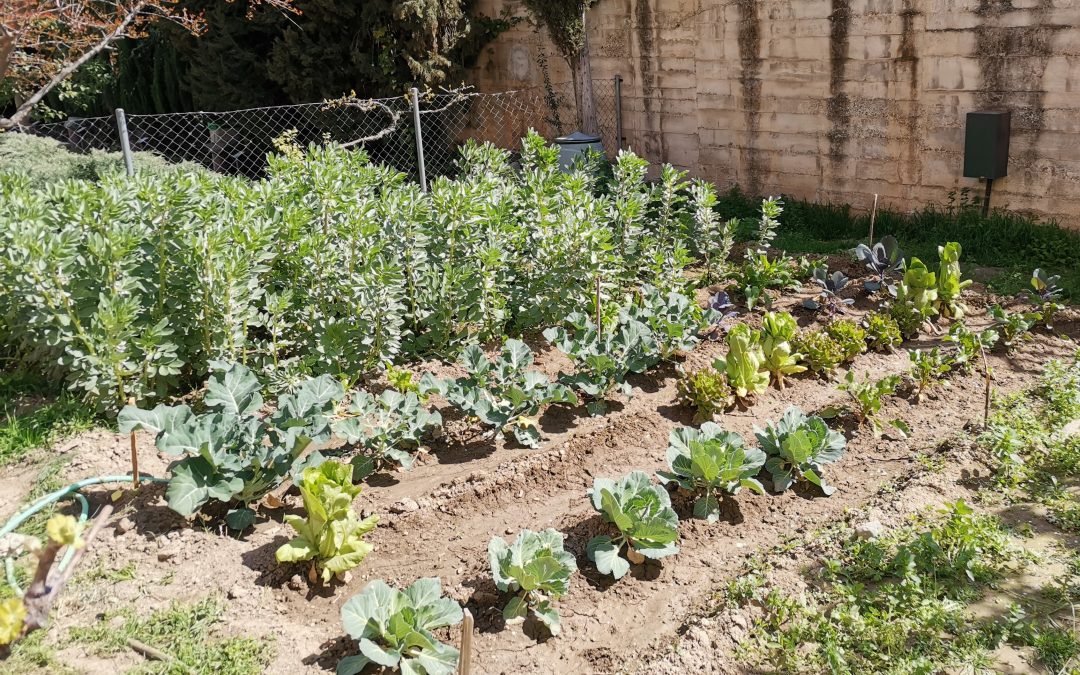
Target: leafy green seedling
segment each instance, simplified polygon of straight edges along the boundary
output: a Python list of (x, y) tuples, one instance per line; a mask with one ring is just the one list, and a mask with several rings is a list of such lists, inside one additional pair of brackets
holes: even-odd
[(541, 436), (537, 416), (543, 406), (555, 403), (577, 404), (578, 398), (565, 384), (549, 382), (545, 374), (529, 369), (534, 359), (532, 350), (520, 340), (510, 339), (505, 342), (500, 357), (490, 362), (478, 345), (471, 345), (462, 351), (461, 362), (468, 374), (464, 377), (443, 381), (440, 392), (454, 405), (494, 429), (495, 433), (512, 432), (517, 441), (528, 448), (538, 447)]
[(381, 580), (373, 580), (358, 594), (349, 599), (342, 607), (341, 613), (344, 630), (359, 643), (360, 654), (347, 656), (338, 663), (336, 675), (357, 675), (369, 665), (396, 670), (406, 674), (425, 675), (452, 675), (458, 670), (459, 650), (439, 641), (431, 631), (460, 623), (463, 618), (461, 607), (451, 599), (444, 597), (439, 578), (421, 578), (402, 591), (391, 587)]
[(352, 461), (355, 468), (354, 480), (361, 480), (385, 463), (390, 462), (395, 463), (406, 469), (411, 468), (427, 434), (442, 425), (441, 414), (426, 410), (416, 392), (403, 393), (388, 389), (376, 398), (367, 392), (358, 390), (352, 393), (350, 406), (342, 418), (333, 423), (333, 431), (348, 443), (359, 446), (365, 453)]
[(876, 311), (867, 314), (862, 321), (862, 326), (866, 334), (866, 340), (869, 348), (879, 352), (891, 352), (903, 342), (903, 337), (897, 320), (888, 314)]
[(1000, 331), (1002, 342), (1008, 352), (1021, 340), (1025, 339), (1040, 317), (1038, 313), (1022, 312), (1010, 312), (1004, 309), (999, 305), (994, 305), (987, 311), (994, 320), (994, 327)]
[(745, 488), (763, 495), (765, 490), (756, 477), (766, 460), (765, 454), (759, 449), (746, 447), (742, 438), (737, 434), (725, 430), (713, 423), (707, 422), (698, 429), (683, 427), (670, 432), (667, 456), (670, 471), (660, 471), (657, 475), (663, 483), (675, 483), (687, 491), (702, 495), (694, 502), (694, 516), (713, 522), (719, 520), (722, 509), (721, 501)]
[(944, 375), (951, 370), (951, 365), (948, 359), (943, 355), (937, 346), (930, 350), (909, 350), (909, 358), (911, 362), (910, 375), (916, 385), (917, 399), (920, 403), (924, 398), (925, 394), (942, 382)]
[[(602, 574), (609, 574), (618, 579), (625, 575), (631, 563), (641, 564), (646, 558), (657, 559), (677, 554), (678, 516), (671, 507), (669, 495), (664, 489), (651, 483), (648, 474), (635, 470), (617, 482), (609, 479), (597, 478), (589, 493), (593, 506), (603, 517), (605, 521), (614, 525), (618, 531), (615, 536), (598, 535), (587, 543), (587, 556)], [(620, 557), (624, 544), (627, 548), (627, 558)]]
[(570, 577), (578, 570), (574, 555), (564, 550), (562, 534), (550, 528), (538, 533), (528, 530), (520, 532), (516, 541), (509, 545), (502, 538), (496, 537), (489, 542), (488, 553), (493, 577), (498, 590), (515, 594), (504, 608), (503, 615), (507, 623), (522, 622), (530, 611), (548, 628), (552, 635), (558, 635), (561, 628), (559, 613), (552, 605), (551, 601), (562, 597), (568, 592)]
[[(900, 375), (892, 374), (876, 380), (871, 380), (868, 372), (861, 382), (856, 380), (853, 370), (848, 372), (843, 382), (837, 386), (839, 390), (848, 393), (852, 403), (851, 409), (858, 421), (860, 428), (869, 423), (875, 438), (882, 437), (884, 426), (879, 417), (884, 397), (894, 395), (901, 381)], [(897, 418), (888, 423), (897, 430), (901, 436), (906, 438), (911, 430), (904, 421)]]
[(838, 344), (842, 353), (843, 362), (850, 362), (867, 350), (866, 339), (866, 332), (855, 321), (848, 319), (832, 320), (824, 327), (824, 332)]
[(767, 457), (765, 468), (772, 474), (775, 491), (782, 492), (798, 481), (806, 480), (821, 488), (826, 496), (835, 493), (835, 488), (825, 482), (822, 471), (824, 465), (835, 462), (841, 457), (846, 446), (846, 440), (842, 433), (831, 430), (819, 416), (809, 417), (799, 408), (793, 406), (788, 408), (781, 419), (776, 423), (769, 422), (764, 430), (755, 428), (755, 435)]
[(1028, 298), (1039, 308), (1040, 319), (1046, 328), (1053, 329), (1053, 318), (1063, 307), (1060, 301), (1064, 295), (1064, 291), (1059, 285), (1060, 275), (1049, 276), (1041, 269), (1036, 268), (1033, 272), (1030, 284), (1034, 292), (1028, 294)]
[(956, 349), (950, 360), (953, 368), (962, 372), (966, 372), (970, 370), (974, 362), (985, 352), (989, 352), (1001, 337), (998, 331), (992, 328), (977, 332), (970, 330), (962, 321), (957, 321), (950, 326), (949, 333), (942, 339), (955, 345)]

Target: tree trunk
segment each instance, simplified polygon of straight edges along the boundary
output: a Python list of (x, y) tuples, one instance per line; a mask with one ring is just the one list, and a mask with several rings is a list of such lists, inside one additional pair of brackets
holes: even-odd
[(574, 85), (578, 117), (579, 129), (584, 132), (599, 135), (600, 131), (593, 89), (589, 43), (584, 14), (586, 10), (583, 10), (582, 24), (584, 37), (582, 48), (570, 64), (574, 74)]

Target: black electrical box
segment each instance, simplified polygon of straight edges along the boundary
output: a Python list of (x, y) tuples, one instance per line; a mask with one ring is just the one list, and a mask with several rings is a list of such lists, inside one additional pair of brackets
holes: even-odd
[(966, 125), (963, 175), (966, 177), (995, 179), (1007, 176), (1010, 137), (1011, 115), (1010, 111), (977, 111), (966, 114)]

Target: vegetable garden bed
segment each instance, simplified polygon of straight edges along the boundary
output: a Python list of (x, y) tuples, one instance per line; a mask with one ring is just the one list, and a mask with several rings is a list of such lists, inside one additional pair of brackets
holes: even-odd
[[(147, 485), (125, 495), (104, 487), (83, 490), (94, 507), (116, 500), (117, 510), (87, 555), (90, 572), (76, 579), (55, 612), (41, 668), (103, 672), (141, 664), (144, 652), (105, 647), (81, 628), (122, 623), (114, 609), (165, 610), (170, 602), (197, 603), (216, 593), (222, 601), (215, 634), (273, 639), (273, 648), (231, 671), (324, 672), (344, 661), (343, 673), (362, 667), (356, 640), (373, 608), (446, 593), (424, 638), (459, 645), (457, 606), (475, 616), (473, 672), (649, 672), (754, 553), (844, 519), (847, 511), (881, 500), (880, 488), (912, 474), (946, 439), (984, 424), (988, 371), (998, 393), (1035, 387), (1048, 359), (1073, 357), (1080, 316), (1070, 307), (1055, 312), (1052, 332), (1039, 327), (1029, 302), (992, 297), (960, 280), (957, 247), (944, 246), (937, 275), (914, 259), (900, 269), (893, 242), (871, 251), (800, 264), (769, 249), (781, 210), (769, 199), (741, 267), (731, 258), (733, 230), (710, 215), (715, 198), (703, 185), (688, 186), (667, 170), (658, 192), (641, 201), (661, 223), (694, 228), (700, 265), (690, 271), (682, 237), (661, 228), (642, 240), (659, 256), (630, 265), (584, 262), (572, 251), (550, 249), (546, 262), (571, 259), (581, 265), (565, 298), (560, 297), (560, 276), (536, 274), (525, 253), (499, 273), (519, 272), (527, 282), (494, 275), (497, 284), (543, 292), (544, 316), (486, 303), (499, 293), (462, 283), (453, 291), (478, 302), (481, 315), (449, 319), (436, 315), (445, 298), (422, 295), (428, 323), (381, 325), (378, 307), (362, 307), (355, 320), (387, 337), (355, 352), (337, 350), (330, 373), (310, 372), (325, 344), (300, 344), (313, 327), (299, 322), (274, 332), (290, 308), (268, 309), (237, 342), (204, 332), (214, 350), (185, 335), (160, 376), (96, 377), (100, 359), (65, 364), (70, 382), (107, 407), (134, 390), (142, 403), (119, 411), (120, 428), (136, 430), (142, 472), (171, 478), (169, 486)], [(700, 494), (684, 489), (709, 471), (676, 464), (669, 446), (696, 458), (694, 444), (720, 431), (700, 424), (708, 418), (742, 438), (744, 469)], [(64, 479), (123, 473), (130, 467), (126, 434), (96, 431), (77, 436), (60, 451)], [(530, 593), (528, 573), (507, 562), (529, 547), (549, 549), (546, 593)], [(151, 408), (173, 385), (195, 375), (196, 363), (212, 372), (209, 385), (182, 406)], [(428, 357), (374, 374), (401, 351), (460, 351), (456, 365)], [(25, 466), (0, 470), (1, 493), (29, 497)], [(1057, 304), (1045, 275), (1036, 274), (1034, 301), (1047, 324)], [(862, 326), (896, 318), (907, 339), (871, 328), (881, 352), (868, 351)], [(347, 523), (349, 547), (322, 554), (331, 523)], [(209, 358), (226, 346), (250, 354), (251, 370)], [(738, 669), (734, 655), (692, 645), (710, 656), (718, 673)], [(429, 657), (451, 669), (457, 656), (431, 643)], [(652, 523), (628, 505), (634, 496), (651, 504)], [(535, 196), (519, 186), (507, 202), (518, 208)], [(140, 348), (143, 361), (158, 369), (163, 352)], [(727, 316), (725, 287), (742, 308), (741, 316)], [(321, 320), (342, 321), (341, 306), (327, 307)], [(739, 440), (726, 436), (718, 454), (738, 451)], [(17, 336), (23, 346), (42, 336), (33, 327)], [(714, 384), (688, 384), (691, 375), (706, 372)], [(512, 325), (522, 341), (496, 339)], [(33, 660), (15, 650), (20, 668), (32, 669)], [(684, 296), (689, 277), (698, 282), (697, 296)], [(280, 368), (275, 359), (288, 352), (297, 359)], [(395, 595), (425, 577), (412, 596)], [(540, 540), (519, 534), (553, 528)], [(264, 401), (267, 379), (278, 392)], [(616, 171), (641, 169), (627, 159)], [(1002, 336), (996, 349), (986, 329)]]

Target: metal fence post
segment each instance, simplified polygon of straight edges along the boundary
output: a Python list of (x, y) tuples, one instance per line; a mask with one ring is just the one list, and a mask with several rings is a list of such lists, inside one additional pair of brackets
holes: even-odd
[(623, 141), (622, 97), (622, 84), (623, 78), (619, 75), (615, 75), (614, 80), (614, 89), (616, 128), (616, 152), (622, 151)]
[(121, 107), (115, 110), (115, 115), (120, 143), (125, 165), (126, 173), (129, 176), (134, 176), (134, 166), (133, 155), (131, 150), (125, 113)]
[(411, 88), (411, 97), (415, 136), (416, 152), (420, 185), (424, 193), (428, 192), (424, 155), (423, 140), (420, 119), (419, 99), (418, 88)]

